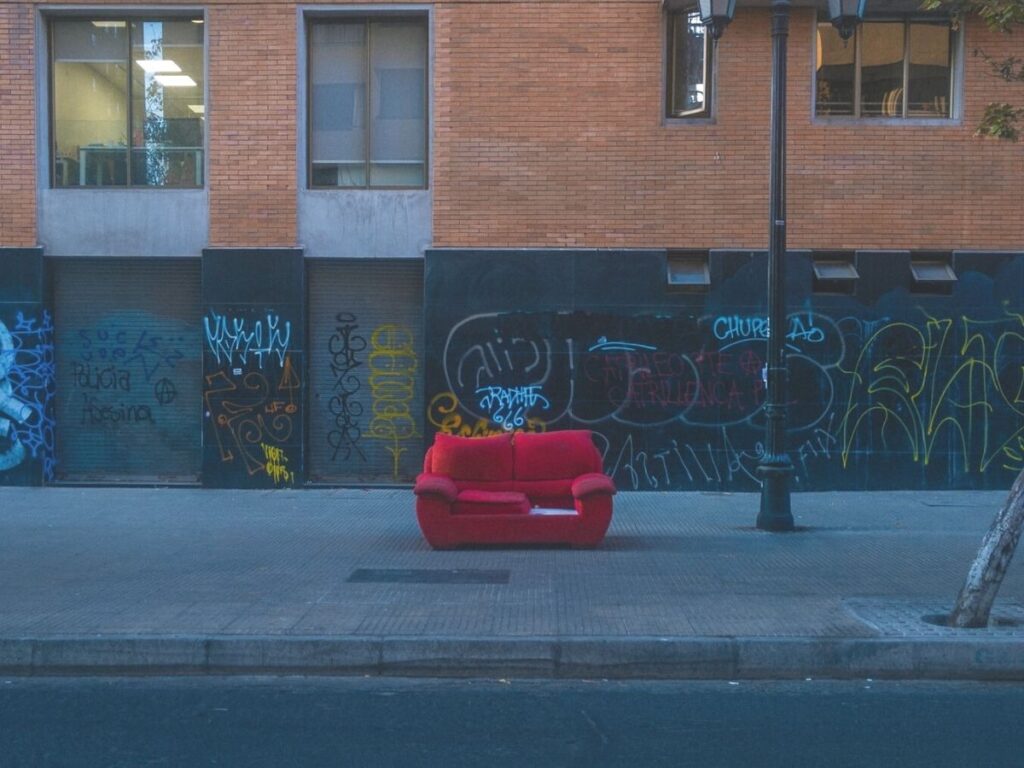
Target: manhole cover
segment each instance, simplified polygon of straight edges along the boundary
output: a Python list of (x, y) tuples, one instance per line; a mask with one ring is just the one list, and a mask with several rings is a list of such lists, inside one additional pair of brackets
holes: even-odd
[(346, 581), (354, 583), (404, 583), (427, 584), (508, 584), (511, 571), (504, 570), (457, 569), (356, 569)]

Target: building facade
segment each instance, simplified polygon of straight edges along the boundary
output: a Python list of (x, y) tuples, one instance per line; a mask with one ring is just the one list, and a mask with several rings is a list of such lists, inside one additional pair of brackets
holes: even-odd
[[(201, 4), (32, 3), (0, 1), (0, 483), (180, 483), (242, 488), (410, 482), (434, 433), (477, 435), (509, 430), (592, 429), (620, 489), (753, 491), (764, 432), (771, 11), (743, 2), (721, 42), (713, 46), (688, 5), (646, 0), (317, 4), (215, 0)], [(994, 76), (992, 63), (1024, 52), (1021, 35), (990, 31), (978, 18), (950, 19), (898, 2), (869, 2), (869, 20), (844, 44), (813, 2), (795, 5), (789, 35), (787, 348), (791, 378), (788, 435), (797, 488), (1005, 488), (1024, 463), (1024, 148), (973, 134), (988, 103), (1022, 101), (1022, 87)]]

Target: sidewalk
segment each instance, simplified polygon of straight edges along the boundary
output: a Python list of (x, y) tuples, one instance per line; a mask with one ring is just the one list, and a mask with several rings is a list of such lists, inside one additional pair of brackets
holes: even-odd
[(698, 678), (871, 677), (1024, 679), (1024, 610), (1024, 571), (1012, 565), (995, 611), (1007, 626), (983, 630), (953, 630), (921, 622), (920, 615), (948, 611), (985, 531), (1005, 497), (1003, 492), (810, 493), (793, 495), (793, 512), (802, 533), (770, 534), (753, 529), (759, 499), (755, 494), (621, 493), (606, 542), (600, 549), (475, 549), (436, 553), (424, 543), (414, 519), (414, 496), (407, 490), (222, 491), (193, 489), (68, 488), (0, 489), (0, 672), (7, 674), (144, 674), (177, 673), (393, 674), (585, 677), (691, 677)]

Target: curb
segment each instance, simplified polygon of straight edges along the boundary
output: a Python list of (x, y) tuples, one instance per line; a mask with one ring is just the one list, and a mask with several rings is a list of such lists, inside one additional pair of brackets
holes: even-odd
[(703, 638), (633, 637), (522, 637), (518, 638), (390, 636), (386, 637), (68, 636), (61, 637), (0, 639), (0, 674), (11, 676), (306, 675), (449, 677), (520, 677), (566, 679), (696, 679), (709, 680), (826, 678), (831, 679), (907, 679), (1024, 681), (1024, 641), (1006, 639), (814, 638), (713, 637)]

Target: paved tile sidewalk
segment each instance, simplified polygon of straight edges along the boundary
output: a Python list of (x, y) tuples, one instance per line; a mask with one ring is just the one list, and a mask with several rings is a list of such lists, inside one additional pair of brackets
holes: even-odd
[[(758, 503), (756, 494), (624, 493), (616, 497), (615, 517), (604, 545), (593, 552), (552, 548), (432, 551), (420, 536), (413, 514), (414, 496), (407, 490), (222, 491), (193, 489), (51, 488), (0, 490), (0, 639), (50, 643), (65, 638), (144, 639), (301, 639), (507, 642), (697, 640), (740, 638), (838, 641), (879, 639), (884, 634), (850, 608), (851, 598), (931, 605), (952, 602), (985, 530), (1006, 494), (998, 492), (796, 494), (792, 502), (800, 533), (770, 534), (753, 529)], [(1024, 600), (1024, 573), (1013, 566), (1000, 595), (1001, 605)]]

